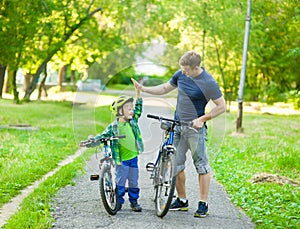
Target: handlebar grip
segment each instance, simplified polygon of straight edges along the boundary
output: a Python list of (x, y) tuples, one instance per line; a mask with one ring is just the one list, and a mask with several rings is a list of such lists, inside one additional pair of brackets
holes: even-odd
[(147, 114), (147, 116), (148, 118), (157, 119), (159, 120), (160, 118), (161, 117), (157, 116), (151, 114)]

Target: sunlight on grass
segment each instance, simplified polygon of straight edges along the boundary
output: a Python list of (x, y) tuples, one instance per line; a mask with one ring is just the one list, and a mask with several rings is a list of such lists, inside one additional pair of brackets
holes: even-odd
[[(300, 220), (299, 215), (300, 203), (299, 199), (300, 193), (299, 188), (290, 184), (281, 185), (274, 183), (254, 183), (252, 178), (262, 172), (284, 176), (296, 182), (300, 183), (300, 146), (299, 142), (300, 130), (300, 115), (266, 115), (245, 113), (243, 119), (244, 134), (240, 135), (234, 134), (236, 114), (226, 114), (226, 121), (225, 138), (212, 163), (215, 178), (223, 184), (233, 203), (244, 209), (256, 224), (258, 228), (296, 228)], [(0, 117), (0, 125), (15, 124), (29, 124), (40, 129), (36, 131), (24, 131), (9, 129), (0, 129), (1, 138), (0, 149), (0, 206), (7, 202), (24, 188), (56, 167), (58, 163), (77, 150), (79, 141), (87, 138), (88, 134), (101, 132), (111, 120), (111, 114), (108, 106), (100, 107), (92, 107), (78, 106), (74, 108), (70, 102), (37, 102), (19, 105), (15, 105), (6, 100), (0, 100), (0, 108), (3, 112)], [(62, 187), (68, 184), (72, 184), (74, 176), (79, 176), (83, 170), (85, 159), (81, 156), (76, 162), (64, 167), (56, 174), (47, 180), (22, 203), (22, 207), (16, 215), (10, 218), (9, 223), (3, 228), (50, 228), (53, 221), (51, 214), (51, 201), (56, 192)], [(212, 140), (219, 136), (212, 136), (214, 132), (210, 132)], [(86, 159), (92, 152), (87, 152)], [(76, 109), (76, 117), (74, 117), (74, 109)], [(213, 141), (207, 144), (213, 145)]]
[(255, 175), (264, 172), (285, 176), (300, 184), (300, 165), (299, 124), (299, 116), (277, 116), (246, 114), (244, 117), (244, 125), (245, 133), (241, 136), (232, 135), (228, 132), (221, 150), (222, 151), (214, 164), (215, 176), (224, 186), (234, 204), (243, 208), (256, 224), (258, 228), (295, 228), (300, 219), (299, 216), (300, 202), (299, 198), (300, 194), (299, 186), (294, 186), (290, 184), (281, 185), (274, 183), (260, 183), (254, 184), (251, 180)]

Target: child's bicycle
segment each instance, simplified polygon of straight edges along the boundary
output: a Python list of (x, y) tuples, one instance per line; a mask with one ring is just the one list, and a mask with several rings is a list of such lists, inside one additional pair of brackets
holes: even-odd
[(100, 195), (104, 206), (107, 212), (111, 215), (115, 215), (118, 210), (118, 193), (115, 176), (115, 163), (112, 157), (110, 147), (108, 143), (115, 139), (125, 138), (125, 136), (114, 136), (109, 138), (102, 138), (98, 139), (90, 138), (87, 140), (80, 143), (80, 147), (88, 147), (88, 148), (97, 146), (103, 144), (102, 150), (98, 153), (104, 154), (104, 157), (100, 159), (99, 164), (100, 174), (95, 174), (90, 176), (90, 180), (100, 180), (99, 188), (100, 186)]
[(155, 163), (149, 162), (146, 166), (147, 171), (151, 172), (150, 179), (153, 179), (153, 184), (155, 192), (154, 202), (155, 202), (156, 213), (160, 218), (164, 217), (167, 213), (170, 207), (173, 198), (175, 187), (176, 182), (175, 161), (175, 153), (176, 149), (173, 144), (174, 134), (174, 129), (176, 125), (183, 126), (192, 126), (192, 122), (184, 122), (166, 118), (148, 114), (146, 117), (159, 120), (160, 124), (160, 128), (164, 130), (164, 139), (159, 149), (157, 158)]

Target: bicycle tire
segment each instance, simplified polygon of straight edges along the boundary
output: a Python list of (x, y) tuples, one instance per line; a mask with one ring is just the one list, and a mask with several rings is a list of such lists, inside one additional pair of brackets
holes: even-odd
[(109, 167), (104, 166), (101, 170), (100, 177), (100, 193), (103, 205), (105, 209), (110, 215), (114, 215), (117, 213), (118, 209), (118, 193), (117, 188), (114, 177), (112, 175), (111, 168)]
[(155, 203), (156, 215), (162, 218), (168, 213), (173, 197), (175, 189), (176, 182), (176, 178), (174, 170), (174, 157), (172, 153), (169, 153), (169, 156), (165, 159), (161, 157), (157, 168), (158, 170), (156, 174), (157, 183), (155, 186)]

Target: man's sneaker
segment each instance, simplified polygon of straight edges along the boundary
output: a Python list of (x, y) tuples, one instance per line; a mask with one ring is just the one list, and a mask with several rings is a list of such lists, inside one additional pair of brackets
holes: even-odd
[(178, 196), (176, 199), (171, 205), (169, 210), (178, 211), (188, 211), (188, 199), (184, 204), (183, 200), (182, 202)]
[(141, 212), (142, 211), (142, 207), (136, 202), (133, 202), (129, 205), (131, 206), (131, 210), (135, 212)]
[(194, 217), (198, 217), (203, 218), (207, 216), (209, 214), (208, 209), (208, 204), (204, 202), (200, 201), (199, 200), (198, 206), (198, 210), (195, 212)]

